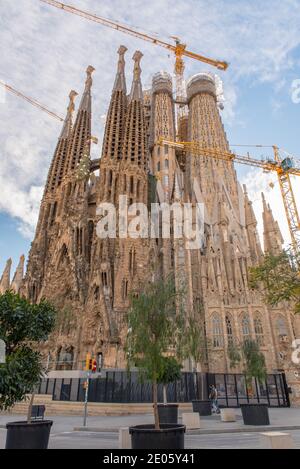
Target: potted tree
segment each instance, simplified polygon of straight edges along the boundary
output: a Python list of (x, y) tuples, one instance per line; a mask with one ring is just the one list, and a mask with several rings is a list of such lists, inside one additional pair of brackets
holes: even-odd
[(209, 341), (206, 336), (205, 329), (203, 321), (198, 321), (193, 317), (189, 322), (187, 338), (187, 354), (193, 361), (194, 388), (196, 393), (196, 399), (192, 401), (193, 411), (199, 413), (201, 417), (211, 415), (212, 411), (211, 405), (211, 401), (206, 397), (207, 393), (206, 384), (203, 373), (201, 373), (201, 382), (199, 387), (197, 379), (197, 364), (207, 362), (208, 358)]
[(163, 384), (163, 404), (158, 404), (158, 411), (160, 424), (170, 423), (168, 424), (178, 423), (178, 404), (173, 404), (168, 403), (167, 398), (167, 385), (176, 381), (181, 378), (181, 371), (182, 367), (180, 363), (173, 356), (169, 356), (164, 358), (163, 363), (163, 368), (158, 378), (158, 383)]
[(28, 394), (32, 394), (28, 412), (27, 421), (7, 423), (7, 430), (6, 449), (42, 449), (47, 448), (52, 422), (51, 420), (31, 421), (31, 413), (33, 401), (33, 391), (43, 374), (43, 367), (40, 354), (37, 349), (38, 343), (46, 341), (55, 324), (55, 308), (44, 300), (39, 305), (32, 305), (25, 299), (11, 292), (0, 295), (0, 339), (6, 343), (6, 354), (5, 363), (0, 364), (0, 411), (8, 410), (17, 402), (23, 400)]
[[(238, 345), (231, 344), (228, 350), (228, 354), (230, 361), (230, 366), (235, 369), (240, 363), (243, 369), (248, 395), (252, 395), (252, 384), (253, 378), (256, 378), (259, 383), (263, 383), (266, 380), (267, 374), (265, 358), (259, 347), (258, 343), (254, 340), (249, 339)], [(241, 404), (242, 415), (245, 425), (270, 425), (268, 407), (268, 404), (253, 403)]]
[(183, 317), (182, 292), (176, 292), (174, 281), (170, 278), (165, 281), (159, 280), (146, 284), (138, 296), (131, 296), (131, 307), (128, 313), (128, 332), (126, 348), (128, 363), (128, 367), (137, 366), (141, 376), (151, 379), (153, 391), (154, 424), (148, 425), (139, 425), (130, 428), (133, 449), (184, 449), (184, 442), (185, 426), (177, 424), (160, 423), (158, 407), (158, 384), (165, 371), (166, 356), (171, 353), (178, 361), (182, 361), (186, 334), (186, 326)]

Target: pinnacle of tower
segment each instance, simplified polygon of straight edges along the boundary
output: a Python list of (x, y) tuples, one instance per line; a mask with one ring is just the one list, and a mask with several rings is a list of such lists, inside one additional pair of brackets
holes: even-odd
[(74, 124), (68, 152), (68, 160), (65, 169), (65, 174), (73, 173), (85, 152), (90, 152), (91, 140), (91, 126), (92, 108), (91, 89), (93, 81), (92, 78), (92, 74), (95, 70), (93, 66), (89, 66), (86, 71), (87, 77), (85, 83), (85, 89), (81, 100), (76, 119)]
[(142, 72), (140, 64), (143, 55), (140, 51), (136, 51), (133, 56), (134, 63), (134, 67), (133, 80), (130, 96), (130, 101), (135, 100), (139, 101), (143, 101), (143, 94), (141, 80), (141, 72)]
[(270, 253), (274, 255), (278, 255), (282, 250), (282, 246), (284, 242), (278, 223), (274, 218), (272, 210), (269, 204), (267, 204), (264, 194), (262, 192), (263, 212), (263, 216), (264, 238), (264, 250), (266, 253)]
[(72, 119), (75, 109), (75, 99), (78, 95), (77, 91), (71, 90), (70, 94), (69, 95), (69, 105), (67, 109), (67, 113), (60, 138), (62, 139), (66, 139), (70, 137), (72, 129)]
[(17, 268), (11, 284), (11, 291), (12, 289), (15, 293), (19, 293), (22, 282), (24, 275), (24, 269), (25, 257), (23, 254), (20, 258), (19, 264)]
[(93, 82), (92, 75), (95, 70), (94, 66), (89, 65), (86, 71), (87, 76), (85, 84), (85, 88), (79, 108), (79, 112), (80, 110), (84, 110), (90, 112), (91, 112), (91, 90)]
[(9, 290), (10, 286), (10, 276), (12, 263), (12, 259), (11, 258), (7, 260), (6, 266), (4, 270), (3, 274), (0, 281), (0, 294), (2, 294)]
[(264, 193), (262, 192), (261, 194), (263, 206), (263, 211), (266, 212), (267, 212), (268, 209)]
[(126, 93), (126, 89), (125, 68), (125, 54), (128, 49), (125, 46), (121, 45), (118, 51), (119, 57), (117, 74), (115, 80), (113, 91), (124, 91), (124, 93)]
[(257, 220), (253, 209), (253, 205), (251, 200), (249, 199), (246, 185), (243, 185), (244, 194), (245, 204), (245, 217), (246, 227), (250, 226), (248, 225), (253, 225), (257, 226)]

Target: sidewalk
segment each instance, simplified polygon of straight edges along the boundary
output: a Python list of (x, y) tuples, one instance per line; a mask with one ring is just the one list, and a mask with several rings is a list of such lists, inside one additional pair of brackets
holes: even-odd
[[(216, 434), (229, 433), (256, 432), (284, 430), (300, 430), (300, 408), (284, 408), (280, 409), (269, 409), (270, 419), (271, 426), (265, 427), (244, 426), (240, 409), (236, 409), (237, 422), (229, 423), (221, 422), (220, 416), (214, 415), (210, 417), (201, 417), (201, 429), (188, 431), (189, 434)], [(87, 427), (83, 428), (83, 416), (53, 416), (49, 417), (53, 422), (52, 434), (64, 432), (83, 431), (90, 432), (117, 433), (120, 427), (128, 427), (144, 423), (153, 423), (153, 415), (149, 414), (137, 414), (139, 415), (113, 416), (88, 416)], [(5, 428), (5, 424), (10, 421), (21, 421), (27, 418), (20, 415), (0, 414), (0, 428)]]

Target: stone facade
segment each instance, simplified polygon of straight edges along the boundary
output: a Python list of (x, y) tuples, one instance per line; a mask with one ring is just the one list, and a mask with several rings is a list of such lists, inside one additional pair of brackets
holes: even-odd
[[(258, 238), (256, 218), (245, 188), (240, 187), (232, 162), (222, 161), (205, 155), (205, 149), (230, 150), (217, 105), (215, 81), (211, 75), (203, 73), (192, 77), (187, 85), (188, 115), (180, 118), (178, 132), (184, 140), (196, 141), (203, 150), (200, 155), (188, 154), (183, 158), (174, 147), (158, 144), (160, 138), (176, 141), (175, 109), (171, 76), (165, 73), (154, 75), (152, 89), (143, 93), (141, 81), (141, 52), (135, 52), (132, 88), (127, 96), (125, 73), (125, 47), (121, 45), (116, 77), (110, 102), (100, 160), (89, 162), (91, 140), (92, 104), (91, 92), (93, 67), (88, 67), (84, 93), (73, 125), (74, 101), (77, 93), (72, 91), (65, 121), (50, 168), (25, 277), (22, 282), (24, 261), (23, 256), (11, 285), (9, 260), (0, 283), (0, 293), (10, 288), (36, 302), (45, 297), (53, 302), (60, 312), (57, 330), (42, 348), (53, 369), (82, 369), (87, 351), (100, 358), (106, 368), (125, 368), (124, 343), (127, 331), (126, 320), (130, 292), (137, 292), (154, 265), (163, 278), (174, 271), (176, 285), (187, 285), (186, 312), (205, 324), (206, 332), (211, 344), (207, 363), (198, 364), (200, 371), (231, 372), (225, 349), (235, 339), (257, 338), (265, 355), (269, 371), (290, 370), (291, 343), (300, 332), (299, 321), (286, 303), (274, 308), (266, 307), (260, 292), (251, 290), (248, 283), (248, 269), (262, 259), (263, 251)], [(197, 249), (186, 249), (185, 239), (133, 239), (129, 238), (99, 239), (96, 228), (101, 217), (97, 211), (98, 203), (112, 203), (119, 209), (119, 195), (127, 195), (128, 203), (168, 202), (182, 204), (204, 202), (204, 239)], [(283, 240), (271, 209), (263, 197), (264, 247), (266, 252), (279, 253)], [(87, 164), (89, 169), (84, 177), (79, 176), (78, 168)], [(292, 373), (291, 385), (296, 389), (299, 384), (296, 375)]]

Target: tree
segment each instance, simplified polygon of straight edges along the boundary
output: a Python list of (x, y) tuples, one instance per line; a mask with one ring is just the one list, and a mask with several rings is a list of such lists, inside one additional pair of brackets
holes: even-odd
[(7, 410), (17, 402), (24, 399), (27, 394), (31, 393), (42, 376), (43, 370), (43, 366), (41, 360), (41, 356), (36, 347), (38, 343), (46, 341), (49, 335), (54, 328), (56, 313), (55, 308), (47, 302), (43, 301), (37, 305), (30, 304), (27, 300), (11, 292), (7, 292), (0, 296), (0, 339), (4, 341), (6, 345), (6, 362), (0, 365), (0, 410)]
[(167, 385), (181, 378), (181, 373), (182, 365), (177, 361), (175, 357), (171, 356), (167, 356), (169, 357), (164, 357), (163, 362), (163, 367), (158, 377), (158, 383), (163, 384), (163, 394), (164, 404), (167, 404)]
[[(193, 365), (194, 385), (195, 390), (199, 389), (198, 388), (197, 383), (197, 364), (209, 361), (208, 360), (208, 353), (210, 345), (210, 342), (206, 335), (204, 322), (202, 318), (197, 315), (196, 317), (192, 317), (188, 318), (188, 325), (185, 344), (185, 356), (192, 358), (194, 363)], [(200, 399), (204, 399), (204, 376), (205, 375), (201, 374), (201, 392)], [(202, 306), (200, 307), (200, 314), (202, 310)]]
[(250, 271), (250, 286), (255, 289), (263, 288), (266, 303), (274, 306), (278, 304), (282, 301), (290, 301), (295, 303), (295, 312), (300, 314), (300, 276), (298, 267), (300, 259), (299, 255), (295, 255), (288, 251), (283, 251), (282, 253), (276, 256), (269, 254), (265, 255), (264, 261), (260, 266), (251, 268)]
[(255, 340), (249, 339), (238, 345), (232, 343), (228, 348), (228, 356), (230, 361), (230, 365), (232, 368), (236, 368), (238, 364), (242, 363), (243, 371), (245, 377), (247, 388), (251, 387), (252, 383), (252, 378), (256, 378), (260, 384), (266, 380), (267, 374), (266, 364), (264, 354), (260, 350), (258, 343)]
[(184, 308), (183, 304), (184, 292), (176, 290), (174, 282), (170, 277), (166, 281), (160, 280), (146, 284), (138, 296), (131, 296), (131, 307), (128, 314), (128, 334), (127, 338), (126, 349), (128, 360), (128, 367), (137, 366), (142, 377), (150, 378), (153, 386), (153, 394), (155, 429), (159, 429), (158, 400), (158, 383), (165, 372), (165, 364), (166, 356), (171, 355), (179, 361), (183, 361), (187, 329), (183, 314)]

